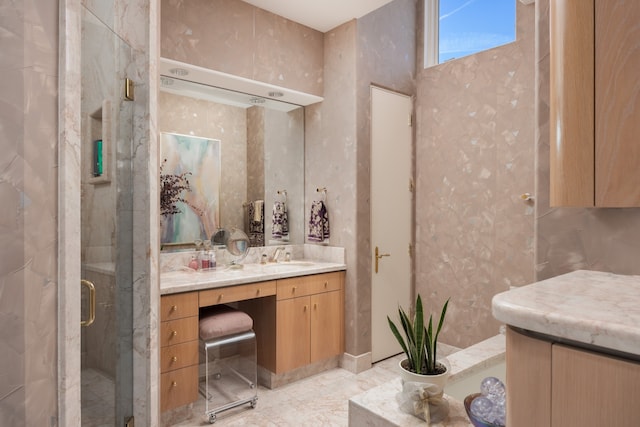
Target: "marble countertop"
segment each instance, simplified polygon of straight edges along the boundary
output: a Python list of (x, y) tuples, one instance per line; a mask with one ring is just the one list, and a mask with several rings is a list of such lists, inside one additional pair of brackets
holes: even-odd
[(272, 280), (345, 270), (347, 265), (340, 263), (311, 261), (307, 260), (294, 260), (296, 261), (264, 264), (243, 264), (241, 269), (233, 269), (226, 266), (212, 270), (196, 271), (186, 268), (177, 271), (165, 272), (161, 273), (160, 280), (161, 295), (223, 287)]
[(579, 270), (502, 293), (495, 296), (492, 302), (493, 315), (497, 319), (509, 325), (560, 338), (636, 355), (640, 355), (640, 276), (628, 276), (602, 272)]

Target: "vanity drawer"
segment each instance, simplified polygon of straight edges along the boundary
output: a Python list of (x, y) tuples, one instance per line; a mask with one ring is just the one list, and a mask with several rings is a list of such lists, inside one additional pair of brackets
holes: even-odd
[(276, 281), (266, 281), (250, 284), (226, 287), (224, 288), (204, 290), (199, 292), (199, 306), (203, 307), (239, 301), (268, 296), (276, 294)]
[(186, 293), (182, 293), (163, 296), (161, 298), (161, 310), (160, 317), (161, 321), (166, 321), (198, 315), (198, 292), (188, 292)]
[(340, 290), (342, 286), (343, 274), (342, 272), (329, 273), (306, 276), (277, 280), (277, 299), (279, 300), (316, 294), (331, 291)]
[(176, 370), (161, 374), (160, 386), (161, 390), (161, 412), (181, 406), (198, 400), (198, 366), (194, 365), (186, 368)]
[(163, 347), (190, 341), (198, 340), (199, 329), (198, 318), (199, 317), (195, 316), (165, 322), (161, 322), (160, 346)]
[(161, 349), (161, 372), (166, 372), (182, 368), (193, 365), (197, 365), (199, 362), (199, 348), (198, 350), (199, 341), (195, 340), (180, 344), (163, 347)]

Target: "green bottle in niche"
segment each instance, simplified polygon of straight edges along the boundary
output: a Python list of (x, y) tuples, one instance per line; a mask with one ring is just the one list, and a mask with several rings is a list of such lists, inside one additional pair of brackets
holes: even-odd
[(94, 169), (93, 173), (94, 177), (100, 177), (103, 173), (103, 141), (100, 139), (94, 141)]

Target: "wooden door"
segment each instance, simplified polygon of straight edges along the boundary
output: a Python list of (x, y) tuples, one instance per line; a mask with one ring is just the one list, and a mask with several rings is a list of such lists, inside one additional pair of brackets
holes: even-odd
[[(412, 194), (411, 190), (412, 174), (412, 101), (410, 97), (372, 86), (371, 91), (371, 253), (372, 332), (372, 360), (375, 362), (401, 352), (401, 348), (390, 331), (386, 316), (396, 319), (399, 304), (408, 310), (411, 302), (411, 259), (409, 251), (412, 240)], [(375, 251), (376, 246), (380, 256), (377, 261)], [(376, 260), (379, 265), (376, 272)]]
[(309, 309), (310, 297), (300, 297), (277, 301), (276, 340), (276, 373), (282, 373), (308, 364), (310, 360), (310, 320)]
[(341, 291), (332, 291), (311, 296), (311, 331), (310, 362), (313, 363), (340, 354), (343, 346), (342, 319), (343, 313)]

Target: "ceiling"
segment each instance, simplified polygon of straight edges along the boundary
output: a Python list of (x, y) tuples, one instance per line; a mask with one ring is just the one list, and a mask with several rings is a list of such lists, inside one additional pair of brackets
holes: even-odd
[(255, 6), (317, 30), (324, 33), (354, 18), (359, 18), (380, 7), (392, 1), (393, 0), (324, 0), (320, 1), (316, 0), (244, 0), (245, 2)]

